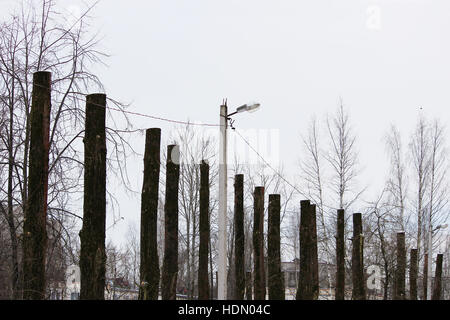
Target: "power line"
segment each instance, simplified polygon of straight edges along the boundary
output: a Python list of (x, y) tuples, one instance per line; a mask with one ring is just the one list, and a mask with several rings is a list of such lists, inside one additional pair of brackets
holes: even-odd
[[(291, 187), (301, 195), (307, 199), (310, 198), (305, 193), (299, 190), (296, 186), (291, 183), (278, 172), (280, 171), (277, 170), (267, 162), (261, 154), (236, 130), (233, 130), (250, 148), (253, 152), (255, 152), (258, 156), (264, 163), (266, 165), (279, 177)], [(325, 204), (321, 204), (324, 206), (322, 207), (326, 207), (330, 209), (336, 209), (336, 208), (329, 206)]]
[(277, 170), (271, 166), (257, 150), (236, 130), (232, 130), (250, 147), (250, 149), (254, 152), (258, 155), (258, 156), (264, 163), (266, 165), (277, 175), (290, 186), (300, 194), (304, 196), (305, 196), (305, 194), (299, 190), (298, 191), (297, 187), (292, 184), (277, 171), (279, 170)]
[[(201, 126), (218, 127), (222, 126), (220, 124), (202, 123), (197, 123), (186, 121), (177, 120), (156, 116), (151, 115), (142, 113), (129, 111), (124, 109), (101, 105), (96, 103), (90, 102), (90, 105), (101, 107), (111, 110), (129, 114), (152, 119), (157, 120), (180, 124), (196, 126)], [(82, 95), (86, 96), (88, 95), (83, 93), (77, 92), (73, 92), (69, 91), (65, 92), (53, 88), (50, 90), (64, 95), (68, 94), (72, 94), (71, 98), (75, 99), (79, 101), (82, 100), (76, 95)], [(49, 87), (38, 84), (33, 84), (36, 86), (47, 88)], [(110, 100), (112, 99), (106, 98)], [(135, 130), (137, 131), (141, 129)]]
[[(205, 126), (220, 127), (220, 124), (197, 123), (187, 122), (178, 120), (174, 120), (166, 118), (148, 115), (146, 114), (128, 111), (117, 108), (111, 107), (106, 106), (106, 108), (112, 110), (126, 113), (139, 116), (153, 119), (158, 120), (174, 123), (181, 124), (197, 126)], [(98, 105), (102, 107), (104, 106)]]

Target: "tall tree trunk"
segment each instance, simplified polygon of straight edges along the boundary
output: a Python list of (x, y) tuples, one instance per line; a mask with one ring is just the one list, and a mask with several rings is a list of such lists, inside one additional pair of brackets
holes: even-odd
[(337, 226), (336, 249), (336, 262), (337, 266), (336, 277), (336, 285), (335, 300), (345, 300), (345, 248), (344, 225), (344, 216), (345, 214), (344, 209), (337, 209)]
[(410, 289), (410, 300), (417, 300), (417, 287), (418, 267), (418, 250), (416, 249), (411, 249), (410, 252), (410, 271), (409, 275)]
[(44, 299), (46, 286), (45, 271), (45, 259), (47, 244), (47, 233), (46, 229), (47, 209), (48, 175), (49, 147), (49, 132), (51, 100), (51, 72), (36, 72), (33, 77), (33, 89), (31, 119), (31, 128), (29, 182), (29, 193), (25, 211), (23, 228), (24, 232), (23, 253), (23, 274), (24, 278), (23, 299)]
[(300, 268), (296, 298), (298, 300), (313, 300), (313, 276), (312, 241), (313, 236), (312, 215), (311, 205), (309, 200), (302, 200), (300, 204), (301, 212), (299, 233), (300, 249)]
[(245, 255), (244, 257), (245, 249), (244, 222), (244, 186), (243, 184), (244, 180), (244, 176), (240, 174), (235, 175), (234, 189), (235, 193), (234, 212), (234, 224), (235, 236), (234, 240), (235, 252), (235, 266), (234, 270), (235, 274), (235, 294), (234, 298), (237, 300), (243, 300), (245, 292)]
[(361, 213), (354, 213), (353, 216), (353, 238), (352, 240), (353, 244), (352, 253), (352, 280), (353, 284), (352, 299), (355, 300), (366, 300), (365, 293), (364, 268), (363, 257), (363, 249), (364, 239), (362, 225), (362, 218)]
[(165, 201), (165, 205), (164, 209), (165, 213), (165, 228), (164, 251), (163, 269), (161, 282), (162, 298), (164, 300), (176, 300), (176, 290), (178, 274), (178, 202), (179, 180), (180, 169), (179, 158), (179, 147), (176, 145), (169, 145), (167, 149), (166, 182)]
[(397, 260), (395, 274), (394, 298), (394, 300), (404, 300), (406, 297), (405, 290), (406, 256), (405, 235), (404, 231), (397, 234)]
[(316, 207), (317, 205), (313, 204), (310, 207), (310, 219), (311, 235), (309, 248), (310, 252), (310, 261), (309, 265), (311, 266), (311, 281), (312, 279), (311, 288), (311, 299), (316, 300), (318, 299), (320, 293), (319, 282), (319, 273), (318, 256), (317, 233)]
[(280, 194), (269, 194), (268, 217), (268, 278), (269, 300), (284, 300), (285, 298), (281, 269), (280, 236)]
[(160, 274), (157, 241), (158, 202), (159, 188), (160, 164), (160, 152), (161, 128), (151, 128), (146, 131), (146, 136), (144, 160), (144, 174), (141, 201), (141, 227), (140, 254), (141, 258), (140, 269), (140, 281), (139, 300), (158, 300)]
[(82, 230), (80, 232), (81, 247), (80, 256), (80, 274), (81, 280), (80, 299), (89, 300), (104, 300), (106, 255), (105, 250), (106, 197), (106, 152), (105, 120), (106, 94), (91, 94), (86, 97), (86, 117), (85, 124), (86, 128), (84, 137), (85, 151), (84, 193), (83, 220)]
[[(212, 241), (210, 236), (209, 239), (209, 258), (210, 276), (210, 292), (211, 298), (214, 298), (214, 279), (213, 266), (212, 247)], [(209, 212), (209, 221), (211, 221), (211, 212)]]
[(200, 214), (199, 229), (200, 233), (199, 254), (198, 281), (198, 300), (206, 300), (210, 299), (208, 275), (208, 249), (210, 236), (209, 215), (209, 166), (203, 159), (200, 168)]
[(191, 299), (190, 285), (191, 283), (191, 235), (190, 231), (191, 223), (191, 212), (188, 208), (186, 215), (186, 257), (185, 261), (186, 265), (186, 279), (185, 281), (186, 291), (188, 299)]
[(265, 273), (264, 260), (264, 187), (256, 187), (254, 193), (254, 221), (253, 236), (254, 258), (254, 296), (255, 300), (265, 300), (266, 294)]
[(423, 276), (423, 295), (422, 300), (427, 300), (427, 285), (428, 267), (428, 255), (427, 252), (424, 256)]
[[(197, 225), (197, 214), (195, 209), (193, 210), (192, 211), (192, 232), (191, 239), (192, 237), (191, 246), (191, 281), (189, 290), (190, 294), (190, 299), (193, 299), (195, 292), (196, 261), (195, 256), (196, 258), (197, 243), (196, 245)], [(197, 196), (192, 196), (192, 201), (197, 198)], [(206, 272), (207, 274), (207, 270), (206, 268)], [(197, 173), (196, 176), (197, 178)]]
[(438, 254), (437, 256), (436, 265), (435, 276), (432, 295), (432, 300), (441, 300), (442, 284), (442, 270), (443, 258), (443, 254)]

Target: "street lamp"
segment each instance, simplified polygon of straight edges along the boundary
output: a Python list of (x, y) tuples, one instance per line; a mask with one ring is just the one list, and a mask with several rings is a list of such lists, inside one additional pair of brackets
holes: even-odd
[(256, 103), (243, 105), (237, 108), (235, 112), (228, 114), (226, 101), (224, 101), (223, 105), (220, 106), (220, 139), (219, 162), (219, 218), (218, 225), (219, 229), (218, 246), (218, 300), (225, 300), (227, 295), (226, 276), (226, 267), (227, 263), (226, 258), (227, 254), (226, 227), (227, 197), (227, 131), (228, 121), (232, 115), (243, 112), (254, 112), (259, 108), (260, 104)]
[[(426, 277), (427, 275), (427, 295), (426, 299), (431, 301), (431, 293), (432, 287), (431, 289), (432, 269), (432, 233), (440, 229), (446, 229), (448, 225), (446, 224), (437, 226), (434, 230), (430, 222), (429, 225), (428, 246), (428, 271)], [(430, 216), (430, 220), (431, 222), (431, 218)], [(430, 215), (431, 217), (431, 212)]]

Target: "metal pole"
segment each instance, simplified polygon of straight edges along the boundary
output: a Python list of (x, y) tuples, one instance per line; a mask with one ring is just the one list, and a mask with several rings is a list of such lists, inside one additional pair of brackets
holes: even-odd
[(220, 139), (219, 162), (219, 219), (218, 258), (218, 300), (225, 300), (227, 295), (226, 273), (227, 259), (226, 223), (227, 203), (227, 166), (226, 162), (227, 158), (227, 108), (226, 103), (220, 106)]

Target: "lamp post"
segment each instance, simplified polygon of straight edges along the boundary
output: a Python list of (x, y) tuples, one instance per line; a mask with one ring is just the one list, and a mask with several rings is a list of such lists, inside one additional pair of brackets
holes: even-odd
[[(436, 230), (443, 229), (447, 228), (447, 224), (437, 226), (435, 229), (432, 229), (432, 226), (429, 222), (428, 246), (428, 271), (426, 277), (427, 275), (427, 295), (426, 299), (431, 301), (431, 293), (432, 287), (431, 289), (432, 283), (431, 284), (432, 275), (432, 235)], [(431, 215), (430, 217), (430, 221), (431, 221)]]
[(228, 114), (226, 100), (223, 105), (220, 106), (220, 134), (219, 167), (219, 217), (218, 225), (219, 229), (218, 242), (218, 300), (225, 300), (227, 295), (226, 275), (227, 263), (227, 245), (226, 236), (227, 226), (226, 222), (227, 210), (227, 131), (228, 121), (232, 115), (243, 112), (251, 112), (255, 111), (259, 108), (260, 104), (256, 103), (243, 105), (237, 108), (235, 112)]

